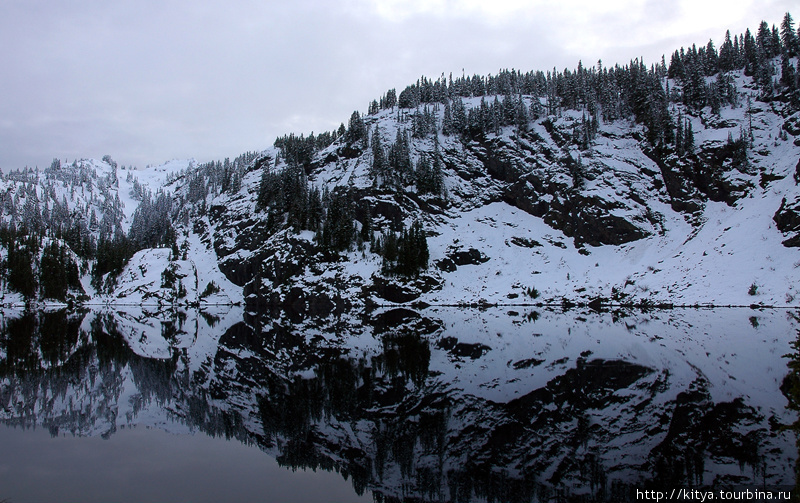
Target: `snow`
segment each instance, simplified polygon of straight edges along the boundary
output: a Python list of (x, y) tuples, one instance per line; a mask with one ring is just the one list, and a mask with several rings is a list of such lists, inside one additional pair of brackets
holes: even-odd
[[(189, 247), (187, 253), (188, 260), (173, 260), (171, 249), (147, 249), (137, 252), (130, 260), (118, 277), (116, 286), (111, 294), (98, 296), (97, 300), (103, 303), (143, 305), (166, 305), (191, 303), (214, 304), (239, 304), (243, 301), (241, 289), (232, 284), (219, 269), (212, 251), (202, 244), (198, 236), (190, 235), (187, 240)], [(167, 285), (164, 280), (164, 274), (168, 269), (173, 271), (178, 283)], [(210, 295), (204, 295), (208, 287), (213, 284), (219, 289)], [(186, 291), (182, 296), (179, 291), (181, 287)]]
[(193, 159), (174, 159), (163, 164), (155, 166), (149, 166), (143, 169), (118, 170), (119, 188), (119, 195), (125, 211), (125, 219), (123, 227), (126, 232), (130, 227), (133, 214), (139, 202), (131, 197), (132, 193), (133, 183), (127, 180), (128, 173), (144, 187), (154, 193), (160, 189), (164, 189), (170, 192), (167, 181), (176, 178), (183, 172), (197, 167), (197, 161)]

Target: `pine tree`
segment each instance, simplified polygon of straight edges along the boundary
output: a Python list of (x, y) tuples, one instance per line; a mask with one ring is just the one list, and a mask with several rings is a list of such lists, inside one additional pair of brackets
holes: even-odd
[(787, 53), (783, 53), (781, 64), (781, 74), (780, 83), (791, 92), (797, 87), (797, 72), (790, 58)]
[(440, 150), (438, 134), (434, 136), (434, 158), (431, 173), (431, 184), (432, 192), (437, 195), (442, 195), (444, 191), (444, 173), (442, 157)]
[(466, 108), (462, 99), (461, 98), (457, 98), (452, 101), (452, 132), (461, 135), (466, 134), (468, 125)]
[(757, 46), (756, 42), (749, 29), (747, 29), (744, 35), (743, 46), (743, 57), (744, 61), (745, 75), (750, 76), (754, 76), (759, 65)]
[(371, 145), (372, 155), (371, 174), (378, 184), (379, 186), (390, 183), (388, 175), (388, 163), (385, 151), (382, 144), (380, 130), (377, 124), (372, 134)]
[(326, 216), (319, 238), (322, 248), (331, 252), (340, 252), (347, 251), (352, 245), (355, 235), (354, 214), (352, 196), (349, 190), (343, 187), (335, 187), (332, 193), (329, 193)]
[(412, 225), (410, 233), (410, 237), (414, 251), (413, 258), (413, 266), (414, 274), (417, 274), (421, 270), (427, 269), (429, 260), (429, 251), (426, 236), (423, 228), (421, 222), (415, 220)]
[(358, 111), (354, 111), (351, 115), (348, 128), (345, 135), (345, 141), (352, 145), (356, 145), (362, 148), (366, 148), (368, 140), (368, 134), (366, 126)]
[(781, 41), (782, 45), (781, 60), (781, 84), (790, 91), (792, 91), (798, 88), (798, 80), (797, 71), (791, 60), (795, 56), (800, 57), (800, 41), (794, 30), (792, 16), (787, 12), (784, 17), (781, 27)]
[(442, 124), (442, 133), (447, 136), (454, 133), (454, 129), (452, 116), (450, 104), (449, 100), (445, 103)]
[(7, 266), (8, 270), (8, 284), (11, 289), (21, 294), (27, 299), (33, 298), (36, 291), (36, 280), (33, 269), (33, 251), (30, 246), (31, 240), (29, 239), (27, 244), (20, 244), (19, 239), (9, 245), (8, 252)]
[(308, 213), (307, 226), (309, 230), (316, 232), (319, 230), (322, 221), (323, 207), (320, 190), (316, 187), (312, 187), (309, 191), (308, 202)]
[(684, 144), (684, 151), (688, 154), (694, 154), (694, 135), (692, 127), (692, 121), (687, 119), (686, 122)]
[(371, 243), (373, 239), (372, 222), (372, 218), (370, 206), (368, 200), (365, 205), (360, 234), (361, 242), (366, 243)]
[(514, 123), (517, 129), (518, 133), (522, 133), (527, 131), (529, 119), (528, 110), (521, 95), (519, 95), (518, 99), (516, 104), (515, 111)]
[(407, 131), (398, 129), (394, 143), (390, 146), (388, 158), (389, 170), (389, 175), (393, 180), (399, 184), (403, 184), (409, 181), (413, 175), (413, 166), (410, 151), (410, 145)]
[(758, 59), (759, 63), (756, 69), (755, 79), (759, 85), (761, 92), (761, 99), (770, 99), (774, 93), (773, 78), (773, 68), (772, 64), (764, 54), (764, 51), (759, 47), (758, 51), (759, 55)]
[(774, 57), (780, 54), (782, 50), (781, 37), (778, 28), (773, 24), (771, 34), (771, 48), (770, 57)]
[(423, 194), (432, 192), (431, 182), (432, 176), (432, 167), (428, 155), (423, 153), (417, 163), (415, 173), (415, 183), (418, 193)]
[(51, 242), (43, 251), (40, 263), (39, 274), (39, 281), (42, 298), (51, 299), (62, 301), (66, 300), (69, 283), (68, 274), (70, 269), (66, 255), (57, 243)]
[(785, 15), (781, 24), (781, 34), (782, 52), (790, 58), (794, 56), (800, 56), (800, 48), (798, 45), (798, 37), (794, 29), (792, 17), (788, 11)]
[(757, 32), (756, 39), (757, 46), (763, 53), (763, 58), (768, 58), (772, 56), (772, 34), (766, 21), (761, 21)]
[(668, 77), (671, 79), (681, 79), (685, 76), (683, 63), (683, 59), (680, 54), (678, 50), (675, 50), (671, 57), (671, 59), (668, 71)]
[(681, 113), (679, 113), (677, 121), (676, 131), (675, 136), (675, 144), (676, 154), (680, 157), (682, 157), (684, 152), (684, 139), (683, 126), (684, 120)]
[(736, 66), (736, 56), (734, 47), (729, 30), (725, 33), (725, 39), (719, 51), (719, 69), (724, 72), (732, 71)]
[(709, 40), (705, 48), (705, 54), (704, 63), (705, 75), (710, 76), (716, 74), (719, 70), (719, 58), (716, 50), (712, 40)]
[(387, 233), (384, 233), (381, 240), (382, 244), (383, 266), (384, 272), (391, 272), (398, 257), (398, 244), (397, 237), (391, 230)]

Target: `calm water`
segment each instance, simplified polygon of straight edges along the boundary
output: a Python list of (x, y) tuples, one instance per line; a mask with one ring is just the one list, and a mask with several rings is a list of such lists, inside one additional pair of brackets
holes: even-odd
[(453, 308), (381, 309), (364, 314), (305, 319), (287, 313), (255, 314), (239, 310), (150, 312), (138, 307), (115, 311), (2, 313), (0, 332), (0, 501), (373, 501), (566, 501), (570, 496), (624, 502), (632, 490), (657, 484), (670, 487), (793, 486), (797, 452), (795, 431), (780, 426), (794, 423), (800, 378), (789, 371), (800, 329), (796, 311), (678, 310), (648, 312), (560, 312), (527, 308), (461, 310)]

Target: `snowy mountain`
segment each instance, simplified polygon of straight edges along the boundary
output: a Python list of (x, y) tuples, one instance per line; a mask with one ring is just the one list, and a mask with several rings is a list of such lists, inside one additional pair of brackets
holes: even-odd
[(34, 300), (113, 304), (236, 303), (286, 307), (302, 313), (322, 313), (383, 304), (476, 305), (511, 304), (765, 305), (797, 306), (800, 275), (800, 118), (797, 37), (760, 26), (758, 35), (727, 36), (718, 52), (713, 45), (676, 51), (670, 61), (646, 67), (642, 61), (556, 72), (501, 71), (497, 75), (419, 80), (398, 93), (393, 89), (370, 104), (368, 115), (356, 112), (335, 132), (278, 138), (272, 148), (219, 162), (174, 161), (142, 170), (119, 168), (111, 158), (54, 163), (46, 170), (7, 173), (0, 180), (2, 303), (17, 304)]
[[(412, 182), (387, 182), (375, 169), (376, 148), (364, 149), (342, 138), (316, 153), (297, 177), (314, 190), (342, 191), (354, 219), (353, 244), (329, 257), (320, 251), (320, 231), (293, 231), (291, 209), (280, 214), (285, 226), (270, 224), (273, 201), (258, 211), (264, 169), (291, 171), (282, 149), (269, 150), (248, 169), (239, 192), (224, 194), (209, 204), (209, 224), (221, 268), (233, 282), (243, 286), (249, 303), (291, 304), (310, 312), (358, 303), (474, 304), (592, 302), (701, 305), (797, 305), (798, 255), (796, 245), (797, 169), (800, 153), (791, 124), (798, 120), (797, 106), (781, 101), (759, 102), (744, 72), (730, 72), (742, 106), (722, 108), (717, 114), (705, 109), (690, 111), (681, 104), (669, 104), (672, 119), (690, 124), (695, 146), (692, 155), (656, 154), (648, 139), (646, 127), (626, 117), (599, 123), (593, 139), (582, 146), (575, 132), (584, 126), (585, 111), (566, 110), (528, 122), (523, 130), (510, 125), (473, 137), (435, 133), (409, 140), (410, 163), (418, 167), (431, 157), (440, 162), (443, 187), (441, 194), (424, 193)], [(431, 266), (418, 275), (386, 274), (385, 243), (416, 222), (423, 222)], [(392, 108), (364, 117), (365, 128), (373, 132), (371, 142), (395, 147), (391, 140), (409, 129), (408, 110)], [(469, 110), (480, 110), (487, 97), (464, 100)], [(521, 95), (526, 107), (539, 98)], [(383, 242), (384, 253), (375, 253), (376, 241)], [(679, 87), (679, 83), (665, 78), (665, 86)], [(435, 113), (437, 131), (445, 129)], [(371, 235), (362, 239), (365, 226)]]

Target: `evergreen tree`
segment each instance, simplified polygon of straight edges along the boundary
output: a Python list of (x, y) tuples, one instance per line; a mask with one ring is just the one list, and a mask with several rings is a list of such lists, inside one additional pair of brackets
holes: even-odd
[(781, 24), (781, 34), (782, 52), (790, 58), (794, 56), (800, 56), (800, 48), (797, 34), (795, 33), (793, 19), (788, 11), (785, 15)]
[(377, 124), (372, 134), (371, 145), (372, 154), (371, 175), (377, 181), (378, 185), (383, 185), (389, 183), (390, 181), (388, 174), (389, 164), (382, 144), (380, 130)]
[(445, 103), (442, 124), (442, 133), (445, 135), (450, 135), (455, 132), (453, 122), (451, 108), (449, 100)]
[(774, 70), (772, 64), (764, 54), (764, 52), (759, 46), (758, 51), (758, 65), (756, 68), (755, 78), (761, 91), (761, 99), (769, 100), (773, 95), (774, 92), (773, 79)]
[(423, 153), (417, 163), (415, 173), (415, 183), (418, 193), (422, 194), (431, 192), (432, 167), (428, 155)]
[(370, 206), (368, 201), (365, 203), (360, 234), (360, 238), (362, 243), (371, 243), (373, 238), (373, 233), (372, 218)]
[(348, 128), (344, 138), (346, 142), (352, 145), (356, 145), (365, 149), (368, 141), (368, 132), (365, 124), (361, 116), (358, 111), (354, 111), (351, 115)]
[(442, 195), (444, 191), (444, 179), (443, 168), (439, 146), (438, 138), (435, 136), (434, 146), (433, 161), (426, 154), (422, 154), (416, 168), (416, 185), (418, 193), (423, 194), (427, 194)]
[(383, 108), (387, 108), (392, 109), (397, 103), (397, 95), (396, 90), (393, 88), (388, 90), (385, 96), (383, 103)]
[(684, 152), (684, 146), (683, 119), (682, 114), (679, 113), (677, 121), (675, 136), (675, 148), (676, 154), (680, 157), (682, 157)]
[(452, 109), (452, 132), (459, 135), (463, 135), (466, 134), (468, 124), (465, 104), (461, 98), (457, 98), (453, 100), (451, 105)]
[(408, 242), (411, 250), (408, 254), (409, 258), (408, 270), (412, 271), (412, 274), (416, 275), (422, 270), (427, 269), (429, 260), (429, 251), (426, 236), (423, 228), (421, 222), (415, 220), (410, 228), (408, 236)]
[(398, 129), (394, 143), (390, 146), (388, 158), (389, 168), (389, 173), (393, 180), (400, 184), (404, 184), (412, 178), (413, 174), (413, 166), (411, 158), (409, 138), (406, 130), (402, 130)]
[(308, 201), (308, 214), (307, 225), (308, 229), (316, 232), (319, 230), (322, 220), (323, 210), (324, 210), (322, 202), (320, 190), (316, 187), (312, 187), (309, 192)]
[(766, 21), (761, 21), (757, 32), (756, 39), (757, 46), (763, 53), (763, 58), (765, 59), (772, 56), (772, 34)]
[(692, 121), (687, 119), (686, 122), (684, 142), (684, 151), (688, 154), (692, 154), (694, 151), (694, 135), (692, 127)]
[(383, 257), (383, 273), (388, 274), (394, 274), (407, 277), (415, 276), (428, 267), (429, 253), (426, 236), (421, 223), (415, 220), (410, 228), (406, 229), (401, 225), (398, 235), (391, 231), (384, 233), (381, 241), (382, 245), (376, 247)]
[(743, 57), (744, 61), (745, 75), (750, 76), (754, 76), (759, 65), (759, 61), (756, 41), (748, 28), (744, 34), (743, 47)]
[[(159, 191), (153, 200), (148, 194), (134, 212), (129, 233), (129, 240), (135, 250), (172, 245), (170, 237), (176, 235), (172, 224), (174, 219), (172, 198), (163, 191)], [(108, 241), (114, 241), (113, 237), (120, 234), (110, 229), (103, 230), (103, 225), (101, 225), (101, 236)]]
[(770, 57), (774, 57), (780, 54), (782, 50), (781, 37), (778, 28), (773, 24), (771, 34), (771, 48)]
[(529, 119), (528, 112), (528, 108), (525, 104), (523, 99), (521, 95), (520, 95), (517, 100), (514, 113), (514, 122), (513, 122), (516, 127), (518, 132), (521, 133), (527, 131)]
[(794, 30), (792, 16), (787, 12), (784, 17), (781, 27), (781, 41), (782, 45), (781, 60), (781, 84), (791, 92), (798, 88), (798, 78), (797, 71), (792, 61), (795, 56), (800, 57), (800, 41)]
[(719, 67), (721, 71), (726, 72), (731, 71), (736, 68), (736, 56), (734, 47), (729, 30), (725, 33), (725, 39), (719, 51)]
[(92, 284), (96, 290), (101, 291), (108, 285), (104, 285), (102, 281), (104, 276), (109, 273), (112, 278), (119, 274), (133, 253), (131, 243), (123, 234), (119, 234), (110, 239), (102, 236), (97, 244), (96, 261), (92, 270)]
[(25, 199), (22, 212), (22, 224), (25, 229), (34, 234), (41, 234), (43, 231), (43, 226), (41, 212), (37, 195), (34, 187), (31, 183), (30, 189), (27, 193)]
[(705, 75), (712, 76), (716, 74), (719, 70), (719, 66), (718, 55), (712, 40), (709, 40), (705, 48), (703, 65), (705, 71)]
[(370, 104), (368, 108), (368, 114), (371, 115), (377, 114), (381, 108), (377, 100), (373, 100)]
[(797, 72), (792, 62), (787, 53), (782, 54), (781, 69), (781, 76), (780, 81), (782, 85), (790, 91), (797, 89)]
[(683, 59), (680, 54), (678, 50), (675, 50), (671, 58), (668, 73), (668, 77), (672, 79), (681, 79), (685, 76), (683, 63)]
[(21, 294), (27, 299), (34, 298), (36, 291), (36, 279), (34, 273), (34, 250), (31, 249), (32, 239), (29, 237), (26, 244), (23, 244), (17, 239), (9, 243), (7, 264), (8, 272), (8, 287)]
[(333, 192), (329, 194), (325, 221), (318, 239), (323, 250), (336, 253), (349, 250), (355, 237), (354, 212), (351, 191), (343, 187), (335, 187)]
[(69, 283), (69, 274), (72, 269), (77, 267), (68, 258), (66, 252), (56, 242), (51, 242), (43, 251), (40, 263), (39, 274), (39, 282), (42, 298), (51, 299), (62, 301), (66, 300)]
[(434, 135), (434, 156), (431, 173), (431, 184), (432, 192), (437, 195), (442, 195), (444, 192), (444, 173), (442, 157), (439, 144), (438, 135)]

